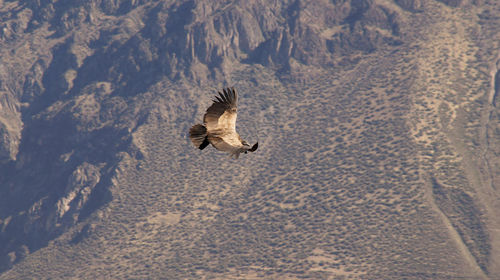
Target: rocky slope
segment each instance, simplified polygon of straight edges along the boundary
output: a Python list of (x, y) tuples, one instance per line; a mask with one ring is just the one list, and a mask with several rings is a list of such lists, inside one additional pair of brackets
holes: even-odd
[[(91, 1), (0, 1), (0, 260), (1, 278), (14, 279), (36, 275), (45, 278), (262, 278), (431, 279), (496, 278), (500, 273), (500, 237), (498, 233), (499, 139), (498, 73), (500, 12), (494, 1), (441, 0), (281, 1)], [(234, 162), (212, 149), (201, 153), (191, 147), (186, 135), (190, 126), (199, 121), (215, 90), (230, 85), (240, 90), (239, 131), (251, 142), (260, 141), (259, 151)]]

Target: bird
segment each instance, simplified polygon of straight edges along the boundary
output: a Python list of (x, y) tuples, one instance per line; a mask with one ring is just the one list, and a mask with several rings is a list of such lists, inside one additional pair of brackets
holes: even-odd
[(258, 149), (258, 142), (251, 146), (239, 136), (236, 130), (237, 107), (238, 95), (234, 88), (224, 88), (222, 93), (218, 91), (219, 96), (215, 95), (212, 105), (207, 109), (203, 119), (203, 124), (196, 124), (190, 128), (189, 133), (190, 140), (198, 149), (202, 150), (210, 144), (218, 150), (229, 153), (231, 158), (238, 159), (241, 153), (254, 152)]

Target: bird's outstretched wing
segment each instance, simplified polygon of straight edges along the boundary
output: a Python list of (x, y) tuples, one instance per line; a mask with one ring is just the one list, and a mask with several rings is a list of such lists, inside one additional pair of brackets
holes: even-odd
[(238, 96), (234, 88), (225, 88), (222, 93), (218, 92), (219, 96), (215, 96), (213, 103), (207, 110), (203, 118), (204, 124), (197, 124), (190, 128), (190, 138), (194, 145), (200, 149), (204, 148), (210, 143), (218, 150), (228, 152), (237, 159), (241, 153), (254, 152), (259, 147), (257, 142), (251, 147), (242, 139), (236, 131), (237, 105)]
[(213, 100), (213, 104), (208, 108), (204, 117), (204, 122), (207, 128), (208, 133), (214, 135), (220, 135), (220, 136), (232, 134), (236, 134), (237, 103), (237, 94), (234, 88), (228, 88), (223, 90), (223, 93), (219, 92), (219, 96), (215, 96), (216, 100)]

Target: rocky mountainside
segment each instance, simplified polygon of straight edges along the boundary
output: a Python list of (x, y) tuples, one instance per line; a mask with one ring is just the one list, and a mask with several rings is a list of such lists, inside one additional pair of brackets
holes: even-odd
[[(0, 279), (44, 278), (63, 279), (111, 278), (156, 279), (214, 278), (221, 279), (496, 279), (500, 277), (500, 191), (500, 29), (500, 9), (495, 0), (401, 0), (187, 1), (106, 0), (72, 1), (0, 0)], [(212, 148), (197, 151), (186, 136), (190, 126), (200, 121), (216, 90), (233, 85), (240, 93), (237, 129), (248, 142), (260, 141), (259, 151), (233, 160)]]

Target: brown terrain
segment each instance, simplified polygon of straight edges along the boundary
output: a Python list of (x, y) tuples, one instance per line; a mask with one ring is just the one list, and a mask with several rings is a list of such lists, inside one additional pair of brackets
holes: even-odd
[[(500, 279), (500, 6), (496, 0), (380, 0), (186, 1), (106, 0), (72, 1), (0, 0), (0, 279)], [(250, 144), (259, 141), (259, 150), (234, 160), (211, 147), (199, 152), (186, 137), (190, 126), (199, 122), (217, 90), (232, 85), (240, 92), (237, 130)]]

